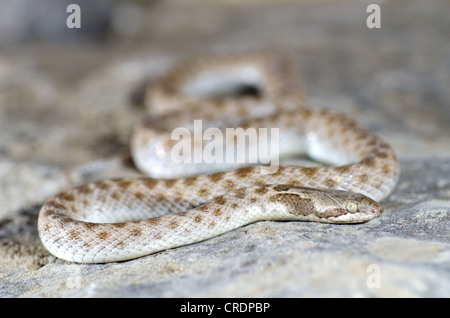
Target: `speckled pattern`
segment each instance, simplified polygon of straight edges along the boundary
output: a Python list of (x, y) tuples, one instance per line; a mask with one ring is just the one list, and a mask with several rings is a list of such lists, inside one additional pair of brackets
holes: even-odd
[[(239, 114), (249, 112), (241, 109), (235, 117), (245, 118), (241, 126), (252, 127), (280, 127), (280, 140), (290, 146), (282, 149), (296, 148), (314, 158), (337, 166), (314, 167), (280, 166), (275, 173), (268, 173), (268, 167), (261, 165), (188, 177), (175, 176), (164, 180), (152, 178), (126, 178), (100, 181), (80, 186), (53, 197), (42, 207), (38, 222), (39, 234), (43, 243), (52, 254), (70, 261), (90, 263), (119, 261), (146, 255), (166, 249), (204, 240), (250, 223), (262, 220), (292, 220), (337, 223), (354, 223), (367, 221), (382, 213), (382, 207), (373, 200), (381, 200), (391, 193), (398, 180), (399, 167), (395, 154), (389, 145), (344, 115), (331, 111), (304, 107), (301, 95), (294, 93), (275, 98), (287, 86), (276, 84), (282, 79), (291, 77), (286, 66), (275, 71), (270, 68), (276, 58), (265, 55), (261, 62), (259, 54), (255, 59), (258, 63), (252, 63), (255, 54), (242, 58), (214, 57), (203, 63), (199, 60), (183, 62), (184, 68), (176, 69), (154, 86), (171, 87), (167, 94), (180, 101), (172, 103), (168, 112), (137, 127), (132, 143), (133, 154), (138, 167), (147, 172), (157, 159), (148, 157), (147, 150), (145, 160), (136, 160), (136, 153), (153, 145), (155, 135), (162, 147), (170, 148), (170, 131), (180, 123), (173, 124), (173, 105), (177, 104), (183, 109), (188, 105), (198, 103), (189, 98), (184, 100), (181, 93), (187, 84), (196, 81), (200, 73), (253, 67), (264, 80), (258, 83), (261, 93), (255, 97), (234, 97), (216, 101), (207, 97), (202, 105), (218, 109), (222, 107), (267, 108), (262, 117), (251, 119)], [(267, 87), (273, 87), (274, 91), (266, 96)], [(150, 96), (152, 108), (157, 104)], [(224, 112), (216, 112), (219, 119)]]

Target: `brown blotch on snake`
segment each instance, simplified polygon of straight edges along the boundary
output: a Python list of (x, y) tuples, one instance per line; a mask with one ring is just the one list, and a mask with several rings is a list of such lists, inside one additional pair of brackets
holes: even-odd
[(107, 231), (102, 231), (102, 233), (101, 231), (97, 237), (102, 240), (103, 240), (107, 239), (109, 235)]
[(314, 206), (311, 199), (305, 198), (300, 198), (299, 195), (290, 193), (282, 193), (280, 194), (276, 194), (269, 199), (274, 202), (282, 203), (287, 205), (291, 212), (296, 215), (301, 215), (305, 216), (309, 214), (315, 213)]

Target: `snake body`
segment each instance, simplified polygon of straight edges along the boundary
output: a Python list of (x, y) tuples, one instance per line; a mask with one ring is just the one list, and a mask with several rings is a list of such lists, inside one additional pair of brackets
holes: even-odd
[[(394, 151), (387, 143), (363, 128), (350, 118), (333, 111), (303, 107), (303, 100), (290, 64), (278, 55), (264, 54), (248, 54), (239, 56), (206, 58), (182, 63), (153, 85), (148, 95), (153, 118), (136, 127), (131, 147), (136, 166), (152, 177), (108, 179), (85, 184), (60, 193), (49, 199), (41, 209), (38, 220), (38, 231), (44, 246), (55, 256), (70, 261), (86, 263), (102, 263), (126, 260), (208, 239), (253, 222), (265, 220), (290, 220), (335, 223), (357, 223), (369, 221), (383, 212), (383, 207), (376, 202), (388, 196), (397, 183), (399, 167)], [(280, 154), (305, 153), (316, 160), (334, 165), (317, 167), (281, 166), (273, 173), (264, 165), (245, 167), (225, 166), (233, 170), (212, 172), (200, 164), (175, 165), (167, 155), (174, 144), (169, 132), (184, 121), (191, 122), (193, 118), (203, 118), (209, 127), (236, 125), (244, 127), (280, 127)], [(258, 92), (250, 95), (235, 93), (244, 86), (256, 86)], [(178, 109), (187, 109), (189, 113), (181, 115)], [(208, 143), (197, 145), (203, 149)]]

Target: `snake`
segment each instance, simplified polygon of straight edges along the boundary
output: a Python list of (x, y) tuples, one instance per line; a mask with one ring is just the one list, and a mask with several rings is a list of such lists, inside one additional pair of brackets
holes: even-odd
[[(372, 220), (383, 213), (383, 206), (379, 202), (388, 196), (396, 186), (400, 171), (399, 163), (393, 149), (389, 144), (343, 113), (307, 105), (295, 67), (285, 55), (271, 52), (247, 53), (193, 57), (181, 61), (150, 85), (145, 96), (150, 115), (133, 129), (130, 148), (135, 166), (147, 175), (106, 179), (85, 183), (61, 192), (49, 198), (40, 210), (38, 218), (38, 233), (43, 244), (50, 253), (63, 260), (80, 263), (104, 263), (130, 260), (166, 250), (203, 241), (255, 222), (266, 221), (307, 221), (338, 224), (361, 223)], [(313, 166), (290, 164), (276, 166), (275, 171), (260, 158), (256, 163), (242, 166), (233, 162), (225, 164), (211, 164), (200, 162), (174, 163), (169, 152), (178, 143), (170, 136), (175, 126), (191, 128), (194, 119), (202, 119), (203, 128), (212, 127), (224, 131), (233, 125), (243, 128), (279, 128), (277, 156), (305, 155), (322, 164)], [(191, 145), (203, 150), (214, 141), (203, 139)], [(235, 138), (226, 138), (225, 143), (232, 142)]]

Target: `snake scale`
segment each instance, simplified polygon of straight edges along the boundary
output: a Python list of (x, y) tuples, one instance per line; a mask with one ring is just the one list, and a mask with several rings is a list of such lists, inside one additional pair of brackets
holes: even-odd
[[(135, 128), (131, 143), (131, 150), (136, 166), (150, 177), (134, 177), (102, 180), (81, 185), (53, 196), (41, 208), (38, 219), (38, 230), (42, 243), (54, 255), (65, 260), (83, 263), (101, 263), (128, 260), (160, 251), (201, 241), (224, 233), (253, 222), (268, 220), (290, 220), (335, 223), (359, 223), (371, 220), (383, 213), (383, 207), (377, 202), (390, 194), (397, 183), (399, 172), (399, 165), (393, 150), (387, 143), (360, 126), (353, 120), (337, 112), (304, 106), (304, 97), (294, 67), (288, 59), (279, 54), (260, 52), (196, 58), (181, 62), (149, 87), (146, 98), (151, 117)], [(202, 119), (203, 127), (232, 127), (279, 128), (279, 155), (305, 154), (327, 165), (310, 167), (292, 165), (280, 166), (270, 173), (267, 165), (240, 166), (231, 164), (225, 166), (196, 163), (174, 164), (168, 155), (174, 144), (170, 132), (176, 127), (192, 125), (194, 119)], [(203, 141), (198, 146), (203, 150), (209, 142)], [(210, 167), (220, 170), (209, 172)]]

